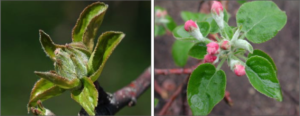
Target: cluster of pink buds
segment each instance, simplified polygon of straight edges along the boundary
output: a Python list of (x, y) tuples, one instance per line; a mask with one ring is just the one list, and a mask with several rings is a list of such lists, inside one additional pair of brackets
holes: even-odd
[(207, 53), (204, 58), (205, 63), (206, 62), (213, 63), (217, 60), (218, 56), (216, 55), (218, 55), (220, 51), (219, 46), (219, 44), (215, 42), (211, 42), (205, 46), (207, 46)]
[(160, 11), (162, 10), (157, 10), (155, 14), (157, 18), (158, 16), (158, 18), (165, 17), (167, 15), (167, 11), (166, 10)]

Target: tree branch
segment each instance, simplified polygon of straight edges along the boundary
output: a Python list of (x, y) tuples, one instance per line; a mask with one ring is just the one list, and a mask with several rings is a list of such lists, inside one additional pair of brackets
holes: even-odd
[(157, 75), (164, 75), (175, 74), (179, 74), (177, 75), (182, 74), (191, 74), (194, 70), (196, 68), (200, 65), (204, 63), (204, 60), (200, 61), (197, 65), (195, 65), (189, 68), (184, 68), (168, 69), (154, 69), (154, 74)]
[[(96, 108), (95, 109), (96, 115), (113, 115), (119, 111), (121, 109), (126, 106), (134, 106), (138, 97), (150, 87), (151, 81), (151, 75), (150, 68), (148, 68), (135, 80), (129, 84), (130, 85), (124, 87), (113, 94), (106, 93), (102, 87), (100, 86), (98, 81), (95, 81), (94, 83), (98, 91), (99, 96), (98, 99), (98, 104)], [(84, 109), (82, 107), (78, 115), (88, 115)]]

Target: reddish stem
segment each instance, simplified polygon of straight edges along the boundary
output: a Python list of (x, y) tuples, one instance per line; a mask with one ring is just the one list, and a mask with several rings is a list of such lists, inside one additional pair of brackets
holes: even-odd
[(189, 68), (184, 68), (168, 69), (154, 69), (154, 74), (157, 75), (162, 75), (175, 74), (179, 74), (177, 75), (184, 74), (191, 74), (194, 70), (196, 68), (200, 65), (204, 63), (204, 60), (200, 61), (197, 65), (195, 65)]

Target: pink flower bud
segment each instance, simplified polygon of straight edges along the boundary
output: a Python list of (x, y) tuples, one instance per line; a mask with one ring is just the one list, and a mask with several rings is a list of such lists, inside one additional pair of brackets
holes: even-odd
[(218, 57), (210, 54), (206, 54), (204, 57), (204, 62), (207, 63), (208, 62), (209, 63), (213, 63), (217, 58)]
[(198, 28), (198, 26), (194, 21), (190, 20), (189, 20), (185, 22), (184, 29), (188, 32), (190, 32)]
[(221, 49), (226, 50), (228, 50), (231, 46), (229, 43), (229, 41), (225, 40), (224, 40), (221, 45)]
[(166, 10), (162, 11), (161, 10), (157, 10), (155, 14), (157, 17), (165, 17), (167, 15), (167, 11)]
[(157, 10), (155, 13), (155, 16), (160, 18), (161, 17), (165, 17), (167, 15), (167, 11), (166, 10), (162, 11), (161, 10)]
[(210, 43), (205, 46), (207, 46), (207, 50), (208, 54), (214, 55), (219, 53), (219, 47), (218, 43), (214, 42), (210, 42)]
[(219, 16), (220, 11), (223, 12), (223, 9), (222, 4), (218, 1), (213, 1), (212, 7), (211, 8), (212, 12), (216, 12)]
[(237, 64), (236, 63), (234, 71), (237, 76), (241, 76), (245, 75), (245, 67), (243, 65)]

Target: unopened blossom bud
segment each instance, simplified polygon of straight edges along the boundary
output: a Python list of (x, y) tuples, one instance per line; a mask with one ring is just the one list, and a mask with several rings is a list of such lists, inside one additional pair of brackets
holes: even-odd
[(237, 76), (241, 76), (245, 75), (245, 67), (243, 65), (237, 64), (236, 63), (234, 71)]
[(207, 50), (208, 54), (214, 55), (219, 53), (219, 44), (215, 42), (210, 42), (210, 43), (205, 46), (207, 46)]
[(188, 32), (194, 31), (194, 30), (198, 29), (198, 25), (196, 24), (197, 23), (191, 20), (189, 20), (185, 22), (184, 29)]
[(161, 10), (157, 10), (155, 14), (157, 17), (165, 17), (167, 15), (167, 11), (166, 10), (162, 11)]
[(228, 40), (224, 40), (221, 44), (221, 49), (226, 50), (230, 49), (231, 46)]
[(210, 54), (206, 54), (204, 57), (204, 62), (207, 63), (213, 63), (217, 58), (218, 57)]
[(222, 4), (218, 1), (213, 1), (212, 7), (211, 8), (212, 16), (220, 28), (221, 29), (225, 28), (224, 27), (224, 19), (223, 21), (224, 16)]
[(214, 12), (218, 14), (219, 16), (221, 11), (222, 12), (223, 12), (223, 8), (221, 3), (218, 1), (213, 1), (212, 7), (211, 8), (212, 12)]
[(184, 28), (187, 32), (198, 40), (201, 41), (205, 41), (205, 39), (200, 31), (199, 27), (198, 27), (197, 23), (191, 20), (189, 20), (185, 22)]
[(155, 11), (155, 23), (160, 24), (165, 24), (169, 22), (169, 21), (170, 20), (166, 19), (167, 11), (165, 10), (161, 10), (159, 9)]

